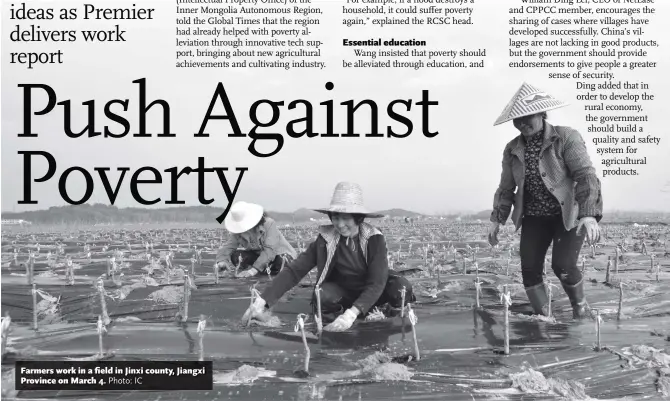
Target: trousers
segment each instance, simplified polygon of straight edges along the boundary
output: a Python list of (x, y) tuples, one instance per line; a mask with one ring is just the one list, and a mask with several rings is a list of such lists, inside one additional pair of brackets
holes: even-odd
[[(347, 309), (351, 307), (361, 293), (349, 291), (344, 288), (336, 282), (332, 281), (325, 281), (321, 287), (321, 310), (324, 321), (332, 320)], [(402, 299), (401, 290), (404, 285), (405, 289), (405, 303), (412, 303), (417, 300), (413, 292), (411, 283), (404, 277), (390, 274), (388, 278), (384, 291), (374, 306), (380, 306), (387, 303), (394, 308), (400, 308), (402, 304)], [(316, 311), (317, 302), (315, 293), (313, 294), (311, 303), (314, 311)]]
[(565, 230), (561, 215), (556, 216), (524, 216), (522, 221), (520, 247), (521, 268), (524, 286), (529, 287), (537, 285), (544, 281), (544, 264), (549, 245), (553, 243), (551, 267), (554, 273), (562, 283), (569, 285), (576, 285), (583, 277), (577, 265), (579, 254), (585, 238), (584, 232), (577, 236), (576, 227), (569, 231)]

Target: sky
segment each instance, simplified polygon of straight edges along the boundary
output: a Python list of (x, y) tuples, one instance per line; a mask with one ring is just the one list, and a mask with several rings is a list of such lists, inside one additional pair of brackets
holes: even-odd
[[(67, 204), (58, 193), (59, 178), (66, 169), (77, 165), (91, 171), (97, 167), (110, 167), (109, 180), (118, 180), (117, 167), (129, 167), (114, 205), (121, 207), (139, 206), (131, 195), (129, 181), (134, 170), (148, 165), (158, 169), (196, 167), (198, 157), (205, 157), (207, 167), (229, 167), (226, 177), (234, 184), (236, 168), (246, 167), (236, 199), (259, 203), (270, 210), (289, 211), (302, 207), (318, 208), (328, 204), (337, 181), (353, 181), (362, 185), (367, 208), (377, 210), (397, 207), (424, 213), (455, 213), (490, 209), (500, 176), (503, 146), (518, 134), (511, 122), (493, 127), (493, 123), (524, 80), (571, 105), (549, 113), (550, 122), (580, 130), (601, 179), (605, 210), (647, 210), (670, 211), (670, 142), (664, 122), (670, 85), (667, 75), (669, 50), (660, 38), (667, 35), (668, 4), (657, 5), (660, 13), (647, 29), (647, 37), (659, 39), (662, 44), (647, 57), (658, 62), (657, 69), (617, 72), (617, 78), (647, 82), (658, 100), (644, 104), (650, 120), (645, 125), (646, 132), (662, 138), (659, 145), (640, 145), (639, 154), (647, 156), (648, 164), (639, 168), (639, 177), (602, 177), (602, 167), (584, 118), (583, 103), (575, 99), (580, 92), (573, 81), (549, 79), (547, 70), (509, 68), (507, 8), (518, 5), (516, 0), (476, 0), (473, 26), (432, 26), (428, 27), (388, 26), (345, 27), (341, 23), (343, 1), (313, 1), (324, 10), (321, 26), (311, 25), (312, 39), (323, 41), (322, 54), (327, 66), (324, 70), (216, 69), (175, 68), (175, 3), (167, 1), (97, 1), (97, 7), (135, 5), (156, 9), (154, 21), (36, 21), (42, 29), (113, 29), (118, 22), (126, 32), (126, 43), (51, 42), (21, 43), (7, 39), (17, 23), (7, 19), (10, 2), (2, 2), (2, 92), (1, 207), (3, 211), (25, 211)], [(335, 100), (335, 132), (342, 132), (347, 125), (342, 101), (372, 99), (378, 104), (382, 130), (390, 123), (399, 131), (403, 127), (387, 118), (385, 107), (394, 99), (420, 100), (424, 89), (438, 105), (430, 107), (429, 128), (440, 133), (430, 139), (421, 134), (421, 110), (415, 105), (407, 115), (413, 119), (414, 131), (408, 138), (289, 138), (284, 129), (287, 122), (301, 114), (282, 105), (278, 124), (261, 132), (284, 132), (285, 144), (277, 155), (260, 158), (249, 153), (250, 138), (229, 138), (230, 125), (219, 120), (208, 123), (209, 138), (195, 138), (219, 82), (224, 86), (243, 133), (254, 127), (249, 118), (251, 104), (260, 99), (289, 102), (296, 99), (308, 99), (314, 106), (314, 131), (325, 131), (325, 113), (320, 101)], [(127, 117), (134, 133), (139, 127), (138, 86), (131, 81), (146, 77), (148, 101), (163, 99), (169, 103), (171, 128), (176, 138), (96, 137), (68, 138), (63, 131), (65, 108), (57, 105), (51, 112), (30, 118), (36, 138), (18, 137), (23, 130), (24, 95), (18, 84), (47, 84), (54, 89), (58, 101), (71, 100), (71, 125), (80, 131), (86, 124), (87, 112), (82, 102), (95, 99), (95, 128), (119, 130), (119, 125), (104, 117), (104, 104), (111, 99), (129, 99)], [(485, 67), (464, 69), (386, 70), (342, 68), (342, 59), (354, 60), (353, 50), (340, 44), (344, 37), (359, 40), (373, 38), (426, 40), (431, 48), (486, 50)], [(47, 151), (56, 159), (56, 175), (46, 182), (30, 184), (35, 205), (18, 205), (24, 193), (24, 159), (17, 151)], [(9, 63), (8, 53), (19, 51), (51, 51), (63, 50), (63, 64), (37, 65), (32, 69)], [(154, 207), (164, 207), (171, 190), (168, 172), (163, 174), (163, 184), (140, 185), (140, 192), (145, 199), (162, 198)], [(198, 180), (193, 174), (179, 178), (179, 198), (191, 205), (198, 205)], [(226, 196), (215, 174), (209, 174), (205, 182), (207, 198), (214, 198), (213, 206), (227, 206)], [(75, 200), (84, 195), (85, 181), (76, 171), (65, 182), (68, 194)], [(98, 174), (94, 174), (93, 194), (88, 203), (110, 203)], [(162, 114), (152, 109), (147, 116), (148, 131), (156, 133), (162, 125)], [(355, 120), (356, 132), (369, 132), (368, 111), (359, 111)], [(42, 90), (35, 90), (31, 110), (44, 108), (48, 98)], [(55, 7), (81, 7), (83, 2), (72, 0), (34, 3)], [(32, 167), (34, 178), (46, 173), (46, 161), (36, 157)], [(260, 119), (270, 118), (267, 104), (260, 114)], [(271, 140), (258, 148), (269, 152)], [(332, 91), (325, 90), (326, 81), (335, 84)], [(219, 103), (214, 113), (224, 111)]]

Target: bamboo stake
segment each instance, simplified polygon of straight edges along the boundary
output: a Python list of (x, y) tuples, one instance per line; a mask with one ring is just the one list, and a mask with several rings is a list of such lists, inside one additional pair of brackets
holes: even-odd
[(191, 258), (191, 275), (194, 276), (195, 276), (195, 260), (196, 262), (195, 258)]
[(464, 254), (463, 256), (463, 274), (466, 275), (467, 275), (466, 258)]
[(503, 294), (501, 294), (501, 302), (503, 303), (504, 311), (504, 354), (509, 356), (509, 306), (511, 306), (511, 297), (508, 291), (507, 285), (504, 285), (503, 290)]
[(654, 266), (655, 254), (652, 253), (650, 256), (650, 272), (653, 272)]
[(656, 263), (656, 282), (660, 282), (660, 263)]
[(510, 257), (507, 258), (506, 269), (506, 276), (509, 276), (509, 270), (511, 259)]
[(614, 268), (615, 274), (619, 275), (618, 274), (619, 264), (619, 248), (618, 245), (615, 249), (615, 253)]
[(219, 264), (215, 263), (213, 265), (213, 271), (215, 282), (215, 284), (219, 284), (219, 280), (218, 265)]
[(322, 321), (321, 300), (320, 295), (321, 289), (318, 283), (315, 287), (315, 292), (317, 303), (317, 314), (315, 318), (318, 336), (322, 334), (323, 326)]
[(596, 255), (595, 250), (595, 244), (592, 244), (591, 247), (591, 254), (592, 258), (595, 258)]
[(596, 351), (600, 351), (601, 349), (601, 325), (602, 319), (600, 315), (600, 311), (596, 309), (596, 328), (597, 340)]
[(405, 305), (406, 293), (406, 287), (404, 286), (403, 285), (400, 291), (401, 295), (401, 318), (405, 319), (404, 318)]
[(183, 271), (184, 282), (183, 299), (183, 309), (182, 322), (186, 322), (188, 319), (188, 307), (190, 295), (190, 290), (188, 274), (185, 268)]
[(309, 372), (310, 350), (307, 342), (305, 333), (304, 326), (305, 321), (303, 320), (308, 316), (302, 313), (297, 315), (297, 322), (295, 326), (294, 331), (296, 332), (300, 331), (302, 338), (305, 350), (305, 355), (304, 370), (307, 374)]
[(199, 336), (199, 361), (203, 361), (204, 359), (204, 347), (203, 342), (205, 331), (207, 321), (205, 316), (200, 314), (200, 318), (197, 327), (197, 332)]
[(107, 277), (111, 277), (111, 260), (110, 256), (107, 256)]
[(474, 283), (475, 283), (476, 297), (476, 308), (480, 308), (480, 300), (481, 286), (481, 282), (480, 282), (478, 277), (477, 277)]
[(619, 285), (619, 299), (617, 315), (617, 320), (621, 320), (622, 316), (623, 302), (623, 282), (620, 282)]
[(414, 345), (415, 357), (416, 361), (420, 361), (420, 353), (415, 326), (416, 326), (418, 320), (412, 308), (411, 307), (411, 303), (408, 303), (408, 317), (410, 321), (412, 328), (412, 332)]
[(610, 283), (610, 271), (612, 263), (611, 258), (609, 258), (607, 264), (605, 281), (606, 283)]
[(36, 284), (32, 282), (32, 290), (33, 312), (33, 330), (38, 331), (38, 320), (37, 299), (37, 293)]
[(105, 295), (104, 283), (102, 279), (99, 279), (97, 283), (97, 287), (100, 297), (101, 308), (103, 320), (103, 322), (106, 326), (110, 324), (111, 320), (108, 315), (106, 302)]
[(99, 340), (99, 355), (102, 356), (104, 355), (103, 337), (103, 333), (107, 332), (107, 331), (104, 324), (103, 323), (102, 318), (99, 314), (97, 324), (97, 329)]

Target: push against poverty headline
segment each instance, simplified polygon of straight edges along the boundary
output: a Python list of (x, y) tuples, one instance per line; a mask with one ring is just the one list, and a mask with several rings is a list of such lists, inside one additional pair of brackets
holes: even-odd
[[(384, 134), (379, 132), (379, 107), (374, 99), (365, 99), (356, 103), (350, 99), (338, 104), (345, 107), (346, 133), (335, 133), (334, 124), (336, 115), (334, 99), (326, 100), (316, 105), (305, 99), (297, 99), (292, 101), (261, 99), (254, 102), (250, 107), (248, 116), (253, 126), (247, 135), (240, 128), (240, 117), (236, 115), (223, 83), (218, 82), (198, 130), (193, 134), (194, 138), (207, 138), (211, 133), (206, 131), (211, 120), (225, 120), (228, 128), (224, 130), (218, 127), (219, 135), (226, 134), (231, 138), (252, 138), (248, 150), (252, 155), (261, 158), (274, 156), (283, 148), (285, 137), (277, 128), (283, 107), (287, 107), (290, 120), (282, 130), (291, 138), (357, 138), (362, 136), (354, 130), (356, 111), (368, 109), (357, 115), (370, 123), (370, 132), (365, 134), (364, 138), (406, 138), (415, 131), (414, 122), (407, 115), (415, 105), (421, 112), (421, 131), (426, 138), (433, 138), (440, 132), (430, 130), (430, 106), (438, 106), (438, 101), (430, 101), (429, 90), (422, 90), (420, 101), (409, 99), (394, 99), (386, 105), (386, 115), (397, 124), (395, 128), (387, 124)], [(168, 102), (160, 98), (148, 103), (145, 77), (131, 82), (138, 84), (139, 94), (137, 103), (133, 108), (129, 99), (113, 99), (106, 102), (100, 112), (97, 108), (95, 99), (82, 102), (83, 107), (75, 106), (70, 99), (60, 100), (53, 88), (45, 84), (19, 84), (23, 95), (23, 131), (17, 135), (21, 138), (36, 138), (41, 133), (33, 132), (33, 120), (52, 113), (63, 113), (63, 132), (70, 138), (88, 137), (121, 138), (130, 134), (131, 124), (126, 116), (135, 107), (140, 125), (131, 137), (148, 138), (155, 136), (147, 128), (147, 112), (163, 114), (161, 132), (156, 134), (156, 138), (168, 138), (177, 136), (170, 130), (171, 112)], [(205, 174), (215, 172), (224, 191), (228, 202), (226, 209), (216, 220), (222, 224), (234, 200), (247, 167), (237, 167), (238, 177), (232, 190), (225, 173), (228, 167), (205, 167), (204, 157), (198, 157), (198, 167), (169, 168), (164, 170), (171, 184), (170, 199), (165, 201), (165, 205), (178, 205), (187, 203), (178, 197), (178, 180), (184, 174), (196, 173), (198, 177), (198, 201), (205, 206), (215, 201), (205, 196)], [(23, 157), (23, 199), (19, 200), (18, 204), (39, 204), (31, 197), (32, 183), (42, 183), (52, 179), (56, 174), (57, 161), (48, 151), (21, 150), (17, 153)], [(73, 166), (64, 170), (58, 179), (59, 192), (63, 200), (72, 205), (79, 205), (87, 202), (93, 194), (94, 182), (92, 173), (79, 166)], [(130, 179), (130, 191), (135, 201), (143, 205), (151, 205), (161, 202), (161, 198), (148, 200), (139, 195), (138, 184), (162, 184), (164, 174), (150, 165), (136, 169)], [(129, 167), (115, 167), (120, 176), (113, 187), (107, 174), (111, 167), (95, 167), (111, 204), (114, 204)], [(79, 199), (72, 199), (66, 188), (68, 178), (75, 171), (85, 178), (86, 185), (85, 194)], [(47, 172), (39, 177), (34, 177), (32, 171), (33, 162), (42, 157), (48, 164)], [(72, 123), (75, 113), (86, 113), (86, 126), (74, 128)], [(262, 153), (257, 148), (257, 141), (273, 141), (274, 147), (270, 153)], [(38, 110), (33, 108), (33, 97), (46, 95), (48, 99), (46, 106)], [(325, 116), (326, 126), (320, 130), (315, 130), (315, 112), (321, 117)], [(103, 113), (107, 120), (102, 128), (95, 121), (96, 113)], [(216, 114), (213, 109), (219, 104), (226, 112)], [(325, 85), (326, 91), (332, 91), (335, 85), (328, 81)], [(153, 178), (140, 178), (140, 173), (151, 173)]]

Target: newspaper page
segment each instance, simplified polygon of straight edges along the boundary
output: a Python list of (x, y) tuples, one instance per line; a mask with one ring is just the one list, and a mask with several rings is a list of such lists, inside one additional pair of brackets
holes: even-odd
[(1, 61), (1, 232), (2, 398), (318, 400), (407, 399), (662, 399), (670, 396), (670, 139), (667, 129), (670, 1), (662, 0), (2, 0)]

